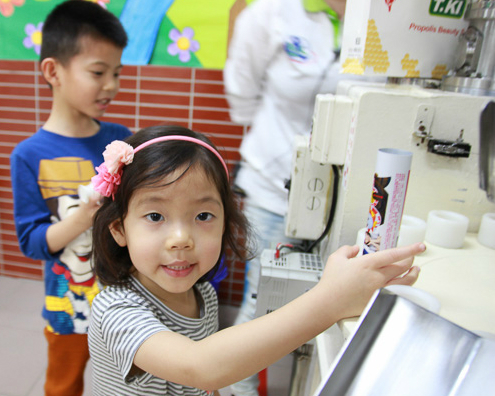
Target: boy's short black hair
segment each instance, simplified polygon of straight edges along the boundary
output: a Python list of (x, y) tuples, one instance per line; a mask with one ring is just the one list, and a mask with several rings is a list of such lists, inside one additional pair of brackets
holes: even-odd
[(78, 54), (81, 49), (81, 38), (86, 37), (106, 40), (123, 49), (127, 43), (127, 35), (122, 25), (117, 17), (96, 3), (90, 1), (80, 0), (68, 0), (55, 7), (45, 20), (42, 31), (42, 41), (40, 57), (40, 62), (46, 58), (51, 57), (55, 58), (63, 64), (68, 63), (72, 57)]

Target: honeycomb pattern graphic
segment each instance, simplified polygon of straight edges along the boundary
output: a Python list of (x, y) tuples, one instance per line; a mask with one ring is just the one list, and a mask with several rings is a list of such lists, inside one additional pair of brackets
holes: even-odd
[(420, 74), (420, 70), (416, 70), (417, 64), (418, 66), (419, 61), (414, 59), (411, 59), (409, 53), (407, 53), (401, 61), (402, 69), (406, 71), (406, 73), (405, 77), (412, 78), (419, 78)]
[(360, 75), (364, 74), (364, 67), (362, 63), (356, 58), (346, 58), (346, 59), (342, 64), (342, 69), (343, 73), (353, 74)]
[(449, 71), (446, 64), (437, 64), (432, 71), (431, 76), (432, 78), (440, 80), (444, 77), (443, 76), (447, 75)]
[(383, 50), (380, 37), (374, 20), (370, 19), (368, 22), (367, 34), (365, 48), (364, 52), (363, 65), (365, 67), (372, 67), (375, 73), (386, 73), (386, 72), (390, 66), (390, 63), (388, 55), (388, 51)]

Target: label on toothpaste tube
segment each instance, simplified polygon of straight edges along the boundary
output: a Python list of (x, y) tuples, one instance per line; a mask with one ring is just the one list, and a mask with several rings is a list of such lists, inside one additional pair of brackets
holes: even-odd
[(366, 228), (363, 254), (373, 253), (377, 251), (395, 247), (397, 244), (409, 177), (412, 154), (406, 151), (390, 149), (380, 149), (377, 160), (376, 170), (374, 178), (371, 201)]

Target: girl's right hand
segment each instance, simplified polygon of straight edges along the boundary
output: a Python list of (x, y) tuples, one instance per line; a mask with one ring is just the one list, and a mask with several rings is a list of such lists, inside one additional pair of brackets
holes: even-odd
[(424, 244), (418, 243), (413, 245), (396, 248), (356, 257), (359, 251), (358, 246), (343, 246), (333, 253), (328, 259), (321, 280), (318, 285), (328, 287), (332, 298), (336, 298), (338, 302), (335, 306), (339, 309), (338, 315), (341, 319), (360, 315), (373, 294), (378, 289), (392, 284), (413, 285), (419, 275), (419, 267), (412, 267), (414, 255), (423, 252), (426, 248)]

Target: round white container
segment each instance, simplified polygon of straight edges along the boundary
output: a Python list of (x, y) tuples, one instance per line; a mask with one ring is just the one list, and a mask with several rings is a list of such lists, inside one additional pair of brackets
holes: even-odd
[(403, 215), (400, 227), (398, 242), (398, 246), (404, 246), (413, 244), (418, 242), (422, 242), (425, 240), (426, 230), (427, 225), (425, 221), (419, 218), (412, 216), (407, 215)]
[(478, 240), (481, 244), (490, 248), (495, 249), (495, 213), (485, 213), (482, 218), (478, 234)]
[(434, 210), (429, 212), (427, 222), (425, 240), (430, 243), (445, 248), (461, 248), (463, 244), (468, 228), (469, 220), (466, 216), (455, 212), (443, 210)]

